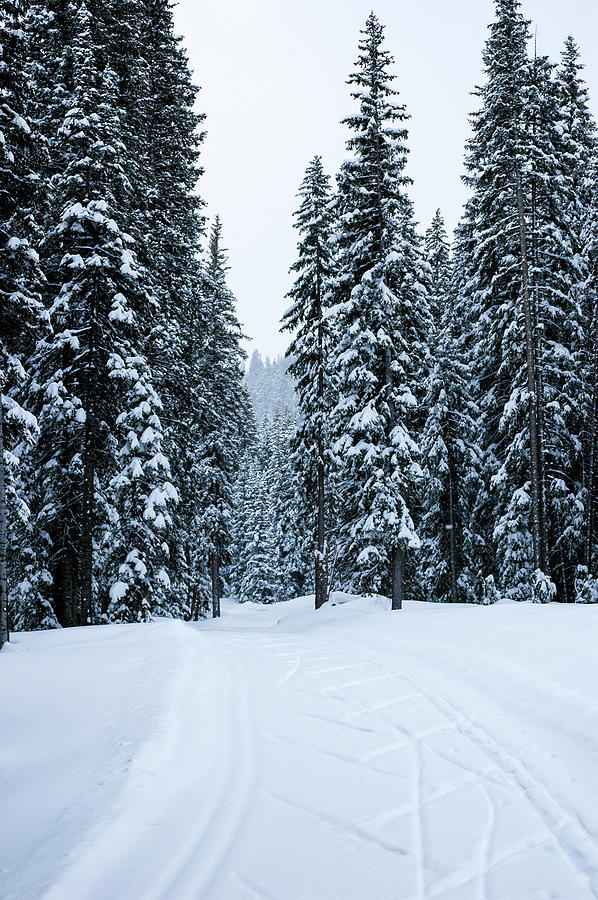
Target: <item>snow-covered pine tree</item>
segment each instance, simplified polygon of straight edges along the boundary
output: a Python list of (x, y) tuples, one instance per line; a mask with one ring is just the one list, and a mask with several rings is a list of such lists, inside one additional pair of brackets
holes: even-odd
[(250, 481), (252, 473), (252, 467), (255, 461), (255, 441), (245, 449), (240, 459), (239, 466), (232, 493), (231, 534), (229, 549), (229, 558), (225, 573), (225, 580), (229, 596), (238, 601), (240, 600), (242, 578), (247, 566), (247, 539), (246, 518), (247, 500), (250, 489)]
[(575, 572), (582, 540), (583, 520), (580, 510), (582, 456), (580, 438), (583, 425), (579, 415), (578, 400), (582, 385), (575, 358), (583, 340), (582, 301), (584, 276), (580, 266), (580, 227), (574, 220), (577, 174), (569, 159), (571, 145), (564, 137), (560, 90), (554, 78), (554, 67), (546, 58), (535, 55), (530, 65), (530, 81), (525, 106), (525, 120), (530, 140), (530, 160), (528, 177), (527, 225), (529, 232), (529, 268), (532, 309), (536, 325), (537, 402), (540, 448), (542, 503), (546, 526), (546, 563), (562, 602), (573, 600)]
[(170, 535), (173, 590), (183, 604), (188, 604), (203, 574), (204, 561), (199, 559), (196, 546), (197, 528), (202, 508), (201, 492), (189, 475), (205, 433), (202, 427), (202, 368), (205, 286), (198, 245), (204, 233), (203, 202), (195, 187), (202, 170), (198, 163), (204, 117), (194, 109), (198, 90), (193, 84), (186, 54), (174, 30), (173, 9), (171, 0), (140, 0), (140, 41), (145, 89), (137, 147), (143, 176), (143, 212), (140, 223), (143, 236), (143, 253), (141, 260), (151, 273), (154, 294), (158, 302), (147, 353), (164, 408), (165, 454), (177, 462), (172, 474), (180, 500), (173, 514), (173, 524)]
[(277, 571), (276, 546), (274, 536), (274, 522), (271, 498), (266, 471), (254, 464), (250, 464), (249, 480), (245, 498), (244, 518), (245, 538), (245, 554), (246, 564), (240, 580), (239, 600), (266, 603), (276, 602), (280, 598)]
[(582, 557), (576, 579), (576, 601), (586, 603), (588, 598), (598, 603), (598, 554), (596, 549), (598, 544), (598, 156), (592, 164), (592, 192), (587, 216), (583, 231), (584, 253), (588, 274), (585, 296), (585, 345), (581, 355), (581, 365), (584, 386), (583, 399), (585, 418), (584, 443), (584, 505), (585, 515)]
[(586, 602), (594, 597), (598, 601), (597, 572), (594, 563), (596, 440), (596, 381), (598, 346), (596, 338), (596, 249), (598, 242), (595, 189), (597, 168), (595, 163), (597, 148), (595, 123), (590, 111), (587, 87), (583, 78), (579, 49), (572, 37), (567, 37), (557, 75), (562, 147), (561, 164), (569, 185), (569, 199), (567, 207), (571, 243), (575, 258), (579, 263), (577, 296), (581, 311), (582, 333), (580, 344), (574, 348), (576, 370), (581, 374), (581, 388), (576, 405), (579, 425), (578, 437), (583, 451), (575, 453), (570, 461), (576, 482), (581, 488), (576, 507), (579, 511), (575, 525), (571, 533), (577, 552), (578, 570), (573, 589), (576, 599)]
[[(35, 243), (38, 237), (35, 216), (40, 181), (39, 172), (42, 156), (40, 143), (33, 131), (27, 108), (29, 88), (26, 70), (26, 46), (22, 15), (24, 5), (16, 0), (4, 0), (0, 5), (0, 393), (0, 647), (9, 638), (8, 589), (8, 570), (16, 582), (23, 570), (23, 561), (27, 554), (26, 531), (29, 526), (27, 499), (21, 489), (19, 461), (31, 441), (36, 427), (35, 419), (24, 406), (25, 367), (32, 350), (47, 324), (39, 293), (42, 279)], [(31, 602), (37, 607), (31, 623), (38, 626), (53, 624), (53, 617), (47, 618), (47, 606), (33, 601), (34, 587), (30, 584)]]
[(524, 94), (529, 72), (527, 55), (528, 23), (521, 15), (518, 0), (496, 0), (496, 20), (483, 54), (487, 83), (478, 91), (483, 107), (472, 119), (474, 135), (468, 146), (468, 181), (474, 195), (467, 208), (473, 246), (468, 277), (461, 279), (469, 292), (470, 304), (475, 307), (473, 352), (477, 368), (477, 383), (482, 414), (480, 441), (488, 459), (496, 457), (496, 467), (492, 484), (494, 496), (495, 547), (505, 592), (520, 599), (530, 597), (533, 569), (530, 474), (529, 402), (526, 390), (525, 347), (520, 260), (521, 249), (517, 224), (516, 179), (525, 155), (523, 116)]
[(265, 419), (271, 418), (274, 413), (283, 409), (293, 413), (297, 411), (293, 382), (288, 372), (289, 361), (285, 358), (278, 358), (272, 361), (267, 357), (263, 360), (258, 350), (254, 350), (250, 359), (245, 380), (245, 385), (250, 397), (255, 419), (256, 425), (261, 426)]
[(313, 565), (312, 528), (304, 515), (300, 484), (291, 451), (296, 424), (294, 416), (287, 409), (275, 413), (269, 422), (265, 423), (263, 442), (266, 479), (269, 486), (272, 515), (272, 532), (275, 548), (277, 586), (276, 597), (281, 600), (305, 594), (306, 582)]
[(589, 95), (583, 75), (584, 66), (581, 60), (579, 47), (570, 35), (566, 40), (561, 57), (561, 63), (556, 72), (556, 86), (560, 124), (562, 153), (558, 164), (565, 170), (570, 181), (570, 193), (568, 213), (572, 238), (575, 242), (574, 253), (581, 253), (583, 248), (582, 233), (591, 200), (592, 186), (591, 170), (597, 148), (596, 127), (595, 122), (589, 107)]
[(425, 234), (425, 252), (427, 261), (430, 268), (429, 279), (429, 304), (434, 324), (438, 325), (443, 317), (445, 303), (449, 295), (451, 282), (450, 245), (446, 232), (444, 220), (439, 208), (435, 214), (430, 225)]
[(291, 271), (297, 273), (297, 278), (288, 296), (293, 303), (283, 318), (283, 328), (294, 333), (287, 354), (290, 361), (289, 372), (294, 379), (299, 409), (299, 420), (293, 442), (293, 463), (309, 506), (308, 521), (315, 523), (315, 609), (320, 608), (327, 598), (326, 530), (327, 503), (326, 492), (326, 476), (329, 465), (328, 409), (329, 393), (327, 371), (329, 360), (329, 328), (325, 315), (329, 300), (329, 284), (333, 267), (331, 240), (334, 222), (329, 175), (324, 172), (321, 157), (316, 156), (308, 166), (299, 191), (301, 204), (297, 212), (295, 225), (301, 237), (298, 247), (299, 256)]
[[(113, 71), (105, 62), (102, 23), (83, 1), (55, 11), (51, 25), (63, 34), (60, 60), (46, 59), (43, 42), (34, 72), (53, 70), (60, 78), (51, 97), (42, 90), (36, 102), (44, 106), (42, 122), (49, 140), (51, 173), (43, 259), (48, 278), (48, 301), (54, 333), (39, 344), (34, 359), (33, 395), (36, 399), (41, 431), (30, 479), (32, 494), (38, 498), (36, 529), (50, 538), (54, 607), (60, 623), (70, 625), (91, 622), (98, 613), (96, 598), (107, 591), (95, 564), (97, 541), (111, 515), (105, 502), (109, 483), (118, 470), (118, 446), (114, 438), (117, 415), (133, 417), (151, 394), (149, 370), (134, 341), (138, 335), (134, 316), (147, 306), (149, 284), (133, 253), (132, 240), (122, 228), (130, 208), (130, 184), (127, 171), (128, 158), (119, 117), (117, 82)], [(130, 514), (143, 519), (148, 507), (139, 491), (136, 508), (127, 507)], [(153, 541), (162, 546), (161, 516), (155, 513)], [(123, 371), (131, 375), (126, 389)], [(108, 601), (102, 598), (102, 611), (106, 612)], [(131, 444), (128, 431), (123, 444)], [(155, 470), (155, 477), (159, 482), (162, 472)]]
[(295, 426), (295, 418), (284, 408), (262, 423), (255, 441), (248, 445), (241, 460), (232, 495), (230, 556), (225, 576), (233, 597), (241, 601), (259, 599), (251, 594), (250, 586), (260, 573), (260, 598), (266, 593), (270, 602), (287, 599), (303, 593), (312, 567), (311, 553), (313, 537), (304, 522), (296, 475), (291, 457), (291, 440)]
[[(179, 499), (171, 480), (170, 464), (162, 451), (161, 403), (153, 386), (147, 362), (142, 356), (124, 356), (114, 351), (109, 364), (111, 377), (118, 385), (125, 407), (115, 420), (122, 443), (118, 456), (119, 471), (112, 479), (110, 486), (115, 514), (111, 530), (111, 549), (106, 560), (110, 602), (107, 615), (112, 622), (148, 621), (152, 614), (172, 615), (182, 612), (169, 604), (170, 579), (167, 568), (169, 549), (166, 539), (172, 520), (170, 511)], [(120, 307), (110, 314), (113, 322), (124, 310)]]
[(347, 579), (360, 591), (392, 593), (393, 608), (400, 608), (405, 594), (404, 573), (407, 553), (421, 545), (411, 515), (421, 471), (415, 433), (418, 414), (418, 380), (421, 375), (429, 315), (425, 278), (410, 202), (404, 190), (409, 180), (404, 173), (407, 154), (405, 122), (407, 115), (391, 85), (394, 78), (389, 69), (394, 59), (384, 46), (384, 28), (373, 13), (368, 17), (359, 45), (359, 57), (349, 81), (358, 110), (344, 121), (353, 133), (346, 146), (354, 156), (343, 164), (338, 180), (338, 273), (335, 289), (337, 307), (333, 358), (339, 396), (334, 416), (336, 436), (335, 449), (340, 470), (344, 539), (341, 558)]
[(574, 569), (571, 563), (576, 487), (567, 478), (571, 448), (575, 446), (576, 423), (571, 400), (577, 389), (572, 353), (579, 336), (579, 312), (575, 294), (576, 271), (566, 212), (571, 183), (564, 167), (556, 89), (550, 64), (543, 57), (527, 58), (528, 24), (521, 14), (519, 0), (496, 0), (496, 16), (484, 53), (486, 82), (478, 92), (483, 104), (472, 120), (473, 136), (468, 146), (467, 181), (474, 192), (465, 217), (473, 239), (467, 275), (461, 281), (475, 311), (472, 347), (481, 410), (479, 439), (487, 460), (496, 459), (493, 477), (496, 564), (503, 592), (518, 599), (552, 599), (554, 587), (547, 574), (552, 573), (562, 599), (568, 598)]
[(202, 545), (209, 558), (203, 562), (210, 570), (213, 617), (219, 617), (222, 586), (222, 566), (228, 559), (230, 536), (233, 485), (238, 468), (250, 416), (249, 399), (243, 384), (243, 363), (245, 355), (241, 348), (242, 332), (235, 313), (235, 300), (226, 283), (227, 261), (226, 252), (222, 246), (222, 228), (220, 220), (216, 215), (211, 228), (206, 265), (206, 282), (203, 309), (203, 364), (199, 386), (201, 393), (201, 436), (192, 473), (202, 497), (198, 527), (203, 537)]
[(431, 365), (425, 402), (428, 417), (421, 437), (422, 463), (424, 471), (421, 526), (422, 554), (422, 571), (427, 599), (445, 602), (475, 602), (477, 576), (476, 553), (481, 543), (473, 531), (473, 509), (481, 486), (479, 476), (481, 461), (475, 442), (475, 405), (471, 398), (470, 368), (463, 357), (459, 342), (459, 322), (455, 311), (449, 245), (441, 214), (438, 210), (426, 235), (426, 253), (430, 268), (430, 298), (437, 320), (429, 338)]
[(172, 523), (168, 530), (173, 602), (189, 611), (195, 591), (192, 544), (199, 507), (199, 495), (188, 475), (200, 440), (198, 391), (204, 282), (198, 246), (203, 233), (202, 201), (197, 191), (199, 149), (204, 136), (200, 128), (204, 117), (193, 109), (198, 91), (192, 84), (187, 58), (174, 31), (172, 4), (167, 0), (110, 0), (96, 11), (103, 21), (104, 54), (116, 74), (122, 137), (128, 152), (127, 172), (130, 184), (130, 203), (123, 211), (123, 225), (133, 237), (139, 261), (151, 283), (142, 308), (136, 311), (138, 346), (150, 365), (153, 383), (161, 402), (164, 454), (177, 462), (171, 473), (180, 500), (171, 513)]

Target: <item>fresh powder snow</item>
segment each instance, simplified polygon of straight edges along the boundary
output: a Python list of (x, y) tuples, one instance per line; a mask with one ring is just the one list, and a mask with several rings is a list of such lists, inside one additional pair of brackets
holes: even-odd
[(595, 795), (598, 749), (596, 607), (502, 603), (491, 606), (407, 603), (402, 615), (391, 616), (384, 599), (337, 595), (316, 614), (311, 597), (272, 605), (223, 603), (221, 619), (191, 624), (165, 619), (146, 625), (117, 625), (19, 634), (1, 651), (3, 732), (0, 752), (0, 894), (4, 900), (133, 898), (307, 900), (517, 898), (581, 900), (598, 896), (598, 808)]

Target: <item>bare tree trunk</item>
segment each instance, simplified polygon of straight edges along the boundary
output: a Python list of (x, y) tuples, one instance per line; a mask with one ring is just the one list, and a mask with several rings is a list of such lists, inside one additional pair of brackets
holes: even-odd
[(0, 648), (10, 640), (8, 609), (7, 557), (7, 522), (6, 489), (4, 457), (3, 398), (0, 392)]
[(522, 288), (525, 323), (525, 339), (529, 420), (530, 460), (532, 496), (532, 533), (534, 560), (534, 569), (543, 571), (542, 549), (544, 542), (541, 525), (540, 473), (537, 415), (536, 352), (529, 286), (529, 275), (522, 189), (520, 176), (517, 171), (517, 194), (521, 258)]
[(199, 590), (197, 584), (194, 584), (191, 590), (191, 617), (193, 621), (198, 621), (199, 617), (200, 608), (199, 599)]
[(212, 550), (211, 557), (211, 582), (212, 604), (212, 614), (213, 618), (219, 618), (221, 613), (220, 606), (220, 558), (218, 549), (217, 547)]
[(401, 610), (403, 606), (404, 592), (405, 554), (403, 547), (399, 545), (392, 549), (391, 561), (392, 573), (392, 610)]
[(315, 575), (315, 610), (319, 609), (326, 602), (328, 590), (327, 580), (326, 561), (325, 550), (321, 552), (319, 547), (314, 555)]

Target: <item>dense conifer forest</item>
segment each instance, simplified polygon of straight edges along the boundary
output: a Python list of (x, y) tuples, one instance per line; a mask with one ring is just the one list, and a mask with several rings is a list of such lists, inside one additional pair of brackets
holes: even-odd
[(206, 219), (201, 194), (201, 149), (206, 126), (168, 0), (1, 0), (0, 13), (0, 646), (12, 630), (218, 615), (222, 596), (267, 603), (309, 593), (321, 607), (332, 589), (387, 596), (398, 610), (405, 600), (489, 604), (499, 599), (598, 603), (598, 141), (577, 44), (569, 37), (557, 61), (536, 53), (520, 0), (497, 0), (483, 53), (483, 82), (475, 90), (465, 162), (469, 197), (454, 236), (447, 235), (441, 211), (421, 228), (409, 197), (409, 123), (384, 26), (372, 12), (363, 26), (348, 86), (353, 112), (345, 119), (348, 159), (334, 176), (317, 155), (297, 177), (297, 251), (291, 291), (280, 307), (289, 342), (286, 360), (246, 362), (243, 330), (227, 280), (226, 222)]

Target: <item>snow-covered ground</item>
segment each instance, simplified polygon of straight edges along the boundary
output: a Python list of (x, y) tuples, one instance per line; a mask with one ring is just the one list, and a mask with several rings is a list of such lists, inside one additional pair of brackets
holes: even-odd
[(442, 897), (446, 900), (552, 898), (576, 900), (598, 896), (598, 608), (501, 604), (488, 608), (409, 604), (402, 613), (388, 613), (372, 600), (356, 600), (313, 613), (310, 600), (300, 599), (268, 608), (224, 603), (222, 620), (192, 625), (164, 620), (148, 626), (120, 626), (20, 635), (0, 655), (0, 896), (3, 900), (48, 897), (58, 900), (174, 898), (217, 900), (375, 900)]

